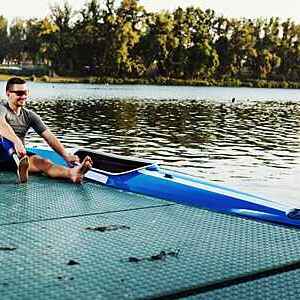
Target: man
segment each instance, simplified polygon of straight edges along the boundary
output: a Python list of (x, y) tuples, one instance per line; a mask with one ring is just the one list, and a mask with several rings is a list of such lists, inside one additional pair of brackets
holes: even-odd
[[(64, 147), (51, 131), (45, 125), (36, 113), (28, 109), (24, 108), (28, 95), (28, 91), (26, 83), (22, 78), (14, 77), (7, 81), (6, 88), (6, 94), (9, 100), (5, 103), (0, 103), (0, 162), (0, 166), (12, 167), (17, 165), (16, 169), (20, 182), (27, 182), (28, 178), (28, 173), (42, 172), (53, 178), (63, 178), (68, 179), (75, 183), (79, 183), (83, 180), (83, 175), (92, 167), (92, 162), (90, 157), (86, 156), (80, 165), (79, 158), (72, 154), (68, 153)], [(33, 128), (45, 140), (49, 146), (63, 157), (70, 164), (79, 163), (73, 168), (68, 168), (61, 166), (55, 165), (50, 161), (34, 154), (27, 154), (24, 144), (25, 136), (29, 128)]]

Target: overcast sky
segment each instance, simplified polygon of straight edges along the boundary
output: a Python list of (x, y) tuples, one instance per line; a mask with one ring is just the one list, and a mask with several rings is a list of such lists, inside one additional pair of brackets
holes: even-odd
[[(194, 6), (199, 6), (203, 9), (210, 8), (216, 11), (217, 15), (223, 15), (227, 17), (244, 17), (251, 18), (277, 16), (283, 19), (291, 18), (295, 21), (300, 24), (300, 0), (287, 0), (283, 1), (269, 0), (253, 0), (249, 1), (227, 0), (174, 0), (170, 1), (166, 0), (140, 0), (140, 3), (149, 11), (155, 11), (163, 9), (167, 9), (172, 10), (179, 6), (184, 7), (193, 5)], [(33, 17), (45, 17), (49, 12), (49, 5), (56, 3), (62, 4), (65, 1), (59, 0), (11, 0), (5, 1), (1, 0), (0, 15), (3, 15), (10, 20), (16, 17), (28, 18)], [(74, 9), (81, 9), (86, 0), (69, 0), (69, 2)], [(103, 3), (106, 1), (100, 1)]]

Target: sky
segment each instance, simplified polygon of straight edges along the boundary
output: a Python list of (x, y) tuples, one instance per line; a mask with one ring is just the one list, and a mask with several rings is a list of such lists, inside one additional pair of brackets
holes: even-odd
[[(249, 1), (227, 0), (174, 0), (170, 1), (162, 0), (140, 0), (140, 2), (148, 11), (169, 10), (173, 10), (179, 6), (183, 7), (190, 6), (198, 6), (203, 9), (211, 8), (219, 15), (223, 15), (227, 17), (241, 17), (252, 18), (278, 16), (283, 20), (290, 18), (300, 25), (300, 0), (287, 0), (283, 1), (269, 0), (253, 0)], [(15, 0), (3, 1), (0, 7), (0, 14), (6, 17), (10, 22), (14, 17), (19, 17), (27, 19), (32, 17), (36, 17), (40, 18), (46, 16), (49, 12), (49, 5), (56, 3), (62, 4), (64, 0)], [(78, 9), (82, 8), (86, 0), (69, 0), (69, 2), (74, 9)], [(101, 1), (103, 4), (105, 1)]]

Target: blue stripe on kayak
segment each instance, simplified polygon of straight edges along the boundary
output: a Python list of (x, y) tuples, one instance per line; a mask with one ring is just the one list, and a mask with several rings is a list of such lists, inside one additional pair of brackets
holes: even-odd
[(172, 175), (171, 180), (165, 177), (164, 173), (158, 172), (153, 172), (146, 170), (140, 170), (141, 173), (157, 177), (162, 179), (160, 180), (167, 180), (178, 183), (182, 185), (193, 187), (197, 189), (205, 190), (211, 192), (219, 194), (233, 198), (238, 198), (238, 199), (254, 203), (261, 205), (270, 207), (281, 210), (284, 209), (284, 210), (293, 208), (294, 207), (285, 205), (260, 197), (225, 187), (221, 185), (217, 185), (207, 181), (202, 180), (198, 178), (187, 175), (183, 175), (174, 171), (172, 173), (166, 172)]
[[(240, 195), (245, 195), (243, 196), (259, 199), (263, 201), (265, 201), (271, 204), (280, 205), (278, 202), (275, 202), (269, 199), (248, 193), (240, 191), (238, 191), (232, 188), (224, 186), (220, 184), (213, 183), (185, 173), (168, 169), (164, 169), (162, 173), (164, 176), (164, 174), (168, 174), (176, 177), (177, 178), (185, 179), (189, 181), (190, 182), (194, 182), (202, 184), (209, 186), (213, 188), (220, 188), (224, 191), (233, 192), (233, 193), (237, 193)], [(287, 207), (282, 205), (281, 205), (283, 207)]]

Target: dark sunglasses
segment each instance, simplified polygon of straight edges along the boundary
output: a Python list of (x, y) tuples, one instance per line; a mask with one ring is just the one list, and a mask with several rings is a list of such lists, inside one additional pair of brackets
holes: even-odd
[(28, 93), (28, 90), (24, 90), (14, 91), (11, 90), (8, 92), (13, 93), (20, 97), (21, 96), (22, 96), (26, 95), (27, 97)]

